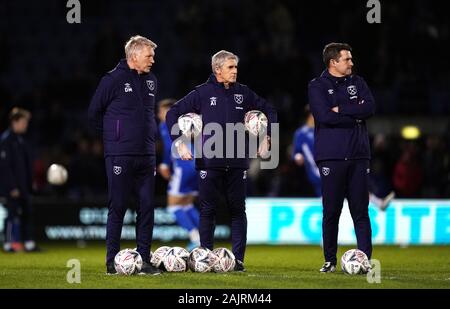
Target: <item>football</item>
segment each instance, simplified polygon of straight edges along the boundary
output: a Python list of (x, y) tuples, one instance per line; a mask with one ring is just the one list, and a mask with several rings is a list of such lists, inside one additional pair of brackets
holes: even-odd
[(114, 261), (114, 265), (116, 270), (118, 274), (123, 275), (132, 275), (137, 273), (141, 270), (143, 263), (142, 257), (140, 255), (137, 251), (130, 249), (123, 249), (116, 254)]
[(268, 120), (266, 116), (263, 112), (256, 110), (251, 110), (245, 114), (244, 120), (244, 124), (247, 131), (252, 135), (256, 136), (264, 134), (267, 130)]
[(187, 264), (185, 260), (178, 256), (174, 255), (167, 255), (164, 259), (164, 267), (167, 272), (182, 272), (187, 271)]
[(183, 135), (189, 138), (198, 136), (202, 131), (202, 121), (201, 116), (195, 113), (188, 113), (183, 115), (178, 118), (178, 123), (179, 127), (182, 132)]
[(47, 180), (50, 184), (55, 185), (62, 185), (67, 182), (68, 177), (68, 173), (65, 167), (61, 165), (57, 164), (53, 164), (48, 168), (47, 173)]
[(171, 247), (166, 253), (163, 259), (164, 268), (169, 272), (179, 272), (188, 271), (187, 262), (189, 256), (189, 252), (185, 249), (180, 247)]
[(352, 249), (345, 252), (341, 258), (341, 268), (344, 273), (352, 275), (359, 274), (364, 274), (371, 270), (370, 263), (368, 258), (366, 254), (360, 250), (356, 249)]
[(159, 248), (154, 252), (153, 253), (150, 260), (150, 263), (154, 266), (160, 269), (165, 270), (164, 265), (164, 257), (165, 257), (167, 253), (171, 248), (167, 246), (163, 246)]
[(207, 272), (211, 271), (214, 265), (218, 262), (218, 258), (213, 252), (206, 248), (202, 247), (198, 247), (193, 249), (190, 254), (188, 260), (188, 265), (192, 272)]
[(213, 265), (213, 269), (211, 269), (215, 272), (228, 272), (234, 270), (235, 264), (235, 257), (234, 255), (229, 249), (225, 248), (217, 248), (212, 251), (218, 258), (218, 262)]

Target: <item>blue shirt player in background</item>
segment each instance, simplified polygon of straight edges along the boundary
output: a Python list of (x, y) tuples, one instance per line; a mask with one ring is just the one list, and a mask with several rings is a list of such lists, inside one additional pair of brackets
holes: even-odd
[(292, 157), (296, 164), (300, 166), (304, 165), (307, 175), (309, 182), (313, 186), (316, 197), (321, 197), (322, 195), (320, 176), (319, 170), (314, 160), (313, 150), (314, 148), (314, 119), (309, 109), (309, 104), (305, 108), (306, 121), (304, 125), (297, 129), (294, 134), (293, 145), (293, 150)]
[(200, 245), (200, 240), (198, 227), (199, 225), (199, 212), (194, 205), (194, 201), (198, 193), (198, 181), (197, 172), (195, 169), (195, 162), (191, 160), (186, 161), (171, 154), (171, 149), (172, 141), (165, 121), (167, 112), (176, 101), (175, 99), (165, 99), (159, 102), (159, 106), (158, 117), (160, 121), (159, 128), (160, 135), (164, 146), (162, 162), (158, 165), (158, 170), (162, 177), (169, 181), (167, 192), (167, 199), (168, 211), (174, 214), (177, 224), (188, 231), (190, 242), (187, 247), (189, 251)]

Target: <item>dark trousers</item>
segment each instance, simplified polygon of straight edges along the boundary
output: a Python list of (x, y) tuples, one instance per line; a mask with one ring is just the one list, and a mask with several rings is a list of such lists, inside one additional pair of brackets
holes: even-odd
[(232, 250), (237, 260), (244, 261), (247, 237), (247, 221), (245, 209), (246, 185), (246, 171), (242, 169), (209, 169), (199, 173), (200, 213), (200, 224), (199, 229), (201, 245), (202, 246), (212, 250), (214, 245), (214, 237), (216, 209), (220, 200), (220, 196), (225, 196), (226, 202), (231, 214), (231, 226)]
[(153, 159), (149, 156), (108, 156), (105, 160), (108, 182), (108, 212), (106, 238), (107, 251), (106, 260), (107, 264), (113, 262), (115, 256), (120, 250), (120, 241), (124, 217), (130, 197), (134, 193), (137, 197), (138, 203), (137, 207), (136, 230), (137, 250), (144, 261), (149, 262), (150, 249), (154, 223), (154, 198), (155, 168)]
[(322, 224), (324, 257), (326, 261), (336, 264), (336, 260), (338, 233), (338, 225), (343, 205), (344, 198), (347, 198), (350, 212), (353, 220), (357, 241), (358, 249), (364, 251), (370, 260), (372, 252), (371, 227), (368, 213), (369, 195), (368, 188), (369, 166), (369, 160), (337, 160), (335, 161), (323, 161), (319, 163), (319, 168), (322, 182), (323, 220)]
[(21, 242), (23, 241), (34, 240), (33, 225), (32, 216), (32, 207), (30, 198), (27, 194), (19, 198), (8, 198), (6, 204), (8, 214), (4, 222), (5, 224), (4, 232), (5, 234), (5, 242)]

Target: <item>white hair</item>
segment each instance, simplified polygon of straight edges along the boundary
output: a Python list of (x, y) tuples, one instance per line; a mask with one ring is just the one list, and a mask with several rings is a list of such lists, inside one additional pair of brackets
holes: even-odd
[(133, 36), (126, 42), (125, 47), (125, 51), (126, 59), (131, 59), (132, 55), (134, 54), (138, 51), (142, 49), (142, 47), (147, 46), (153, 49), (156, 49), (157, 45), (152, 41), (145, 37), (138, 35), (134, 35), (136, 36)]
[(221, 50), (212, 56), (211, 64), (212, 68), (212, 72), (215, 73), (215, 69), (217, 68), (221, 68), (226, 60), (231, 59), (233, 59), (239, 62), (239, 60), (238, 56), (232, 53), (225, 50)]

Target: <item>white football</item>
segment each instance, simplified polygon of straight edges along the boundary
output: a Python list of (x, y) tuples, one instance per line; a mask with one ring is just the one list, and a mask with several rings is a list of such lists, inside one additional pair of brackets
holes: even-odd
[(266, 132), (268, 124), (268, 120), (266, 116), (263, 112), (256, 110), (251, 110), (245, 114), (244, 120), (244, 124), (247, 131), (252, 135), (256, 136), (264, 134)]
[(183, 115), (178, 118), (178, 124), (181, 131), (183, 135), (189, 138), (198, 136), (202, 131), (202, 120), (201, 116), (195, 113), (188, 113)]
[(167, 255), (164, 259), (164, 266), (166, 271), (169, 272), (183, 272), (188, 270), (187, 264), (185, 260), (182, 258), (178, 256), (174, 255)]
[(68, 173), (65, 167), (61, 165), (57, 164), (53, 164), (48, 168), (47, 173), (47, 179), (50, 184), (55, 185), (62, 185), (67, 182), (68, 177)]
[(130, 249), (123, 249), (116, 254), (114, 261), (114, 265), (116, 270), (118, 274), (125, 275), (132, 275), (137, 273), (141, 270), (143, 263), (142, 257), (140, 255), (137, 251)]
[(208, 249), (203, 247), (197, 247), (191, 251), (188, 261), (188, 265), (190, 269), (194, 272), (207, 272), (211, 271), (213, 267), (219, 260), (217, 256)]
[(171, 248), (167, 246), (163, 246), (159, 248), (154, 252), (153, 253), (150, 260), (150, 263), (154, 266), (165, 271), (163, 262), (165, 257), (167, 253)]
[(233, 253), (228, 249), (226, 248), (217, 248), (212, 251), (219, 259), (217, 263), (213, 265), (213, 271), (216, 272), (226, 272), (233, 271), (235, 266), (235, 257)]
[(172, 247), (167, 253), (168, 256), (169, 254), (178, 256), (186, 260), (186, 262), (189, 256), (189, 250), (188, 252), (185, 248), (179, 247)]
[(164, 268), (169, 272), (179, 272), (188, 271), (187, 262), (189, 256), (189, 252), (185, 249), (180, 247), (171, 247), (166, 253), (163, 259)]
[(370, 262), (367, 256), (363, 251), (356, 249), (352, 249), (345, 252), (341, 258), (341, 268), (344, 273), (352, 275), (359, 274), (363, 274), (369, 272), (371, 267)]

